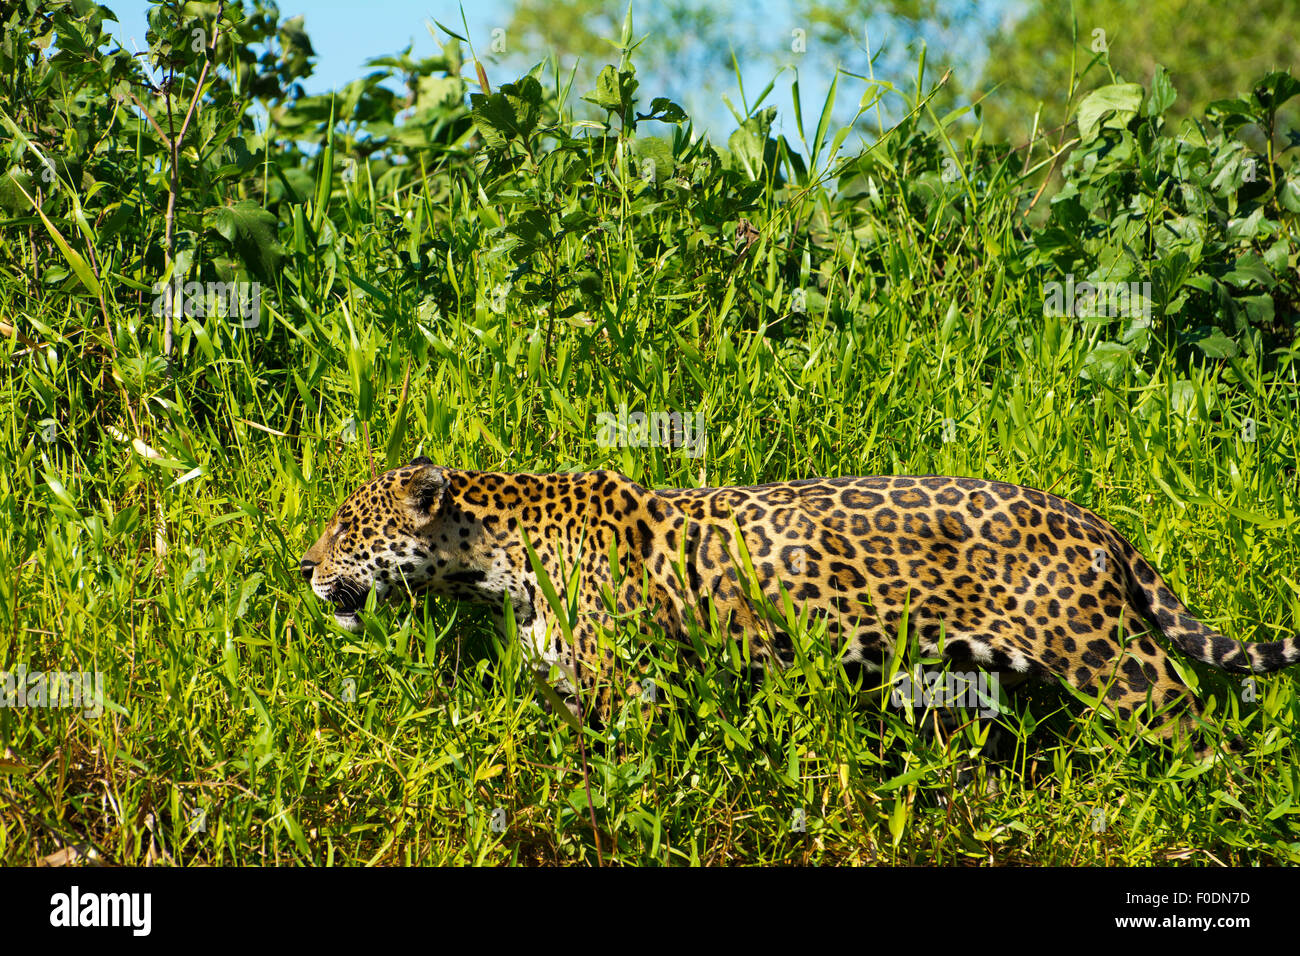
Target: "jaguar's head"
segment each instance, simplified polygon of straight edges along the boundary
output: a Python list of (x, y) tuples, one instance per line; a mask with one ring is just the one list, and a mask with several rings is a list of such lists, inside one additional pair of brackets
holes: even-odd
[(301, 557), (300, 572), (318, 597), (332, 605), (337, 624), (353, 633), (362, 630), (358, 614), (372, 588), (380, 602), (391, 595), (426, 589), (435, 577), (438, 555), (433, 541), (448, 494), (448, 479), (444, 470), (421, 456), (406, 466), (391, 470), (363, 485), (341, 504), (316, 542)]

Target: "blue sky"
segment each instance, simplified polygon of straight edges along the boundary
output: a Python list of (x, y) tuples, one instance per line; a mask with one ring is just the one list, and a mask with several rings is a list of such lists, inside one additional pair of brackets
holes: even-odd
[[(278, 5), (283, 18), (302, 15), (316, 53), (314, 73), (303, 85), (308, 93), (325, 93), (364, 75), (367, 58), (399, 52), (410, 42), (415, 56), (433, 56), (440, 51), (428, 29), (435, 19), (461, 33), (461, 5), (453, 0), (385, 0), (359, 5), (353, 0), (284, 0)], [(790, 45), (791, 26), (799, 26), (792, 3), (781, 0), (741, 0), (725, 5), (725, 38), (740, 62), (746, 93), (751, 100), (776, 76), (773, 92), (763, 104), (779, 107), (777, 133), (784, 132), (794, 141), (791, 96), (792, 69), (779, 73), (783, 50)], [(639, 72), (643, 97), (666, 95), (678, 99), (697, 124), (724, 138), (736, 126), (722, 96), (740, 108), (741, 98), (729, 63), (699, 67), (693, 76), (657, 76)], [(798, 65), (805, 121), (814, 124), (836, 65), (811, 48), (806, 56), (783, 58)], [(507, 26), (513, 5), (509, 0), (471, 0), (463, 9), (472, 39), (481, 56), (489, 48), (493, 29)], [(145, 49), (146, 0), (107, 0), (119, 23), (109, 28), (129, 52)], [(865, 87), (855, 80), (841, 79), (836, 118), (842, 122), (849, 120)], [(517, 56), (491, 67), (489, 76), (497, 83), (513, 79), (533, 64)], [(995, 23), (1016, 5), (1013, 0), (998, 0), (976, 5), (985, 23)], [(982, 51), (964, 45), (967, 69), (977, 66)], [(886, 77), (910, 87), (915, 69), (913, 60), (908, 75)], [(866, 73), (866, 54), (848, 67)], [(872, 36), (873, 47), (888, 37)]]
[[(461, 17), (459, 4), (442, 0), (376, 0), (359, 4), (353, 0), (312, 0), (308, 2), (285, 1), (278, 4), (282, 19), (302, 15), (317, 56), (315, 74), (304, 84), (309, 94), (333, 90), (365, 74), (364, 61), (371, 57), (397, 52), (412, 42), (416, 56), (432, 56), (439, 51), (425, 25), (435, 18), (460, 32)], [(109, 28), (128, 51), (145, 50), (146, 0), (107, 0), (106, 5), (118, 16), (118, 25)], [(508, 19), (509, 5), (495, 0), (480, 0), (466, 4), (465, 15), (476, 41), (488, 37), (492, 28)]]

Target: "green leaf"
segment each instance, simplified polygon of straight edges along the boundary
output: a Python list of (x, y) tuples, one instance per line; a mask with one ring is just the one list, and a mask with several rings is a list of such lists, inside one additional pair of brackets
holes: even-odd
[(667, 123), (679, 124), (686, 121), (688, 117), (683, 108), (673, 101), (663, 97), (656, 97), (652, 101), (649, 113), (638, 116), (638, 120), (655, 120)]
[(313, 207), (312, 228), (319, 231), (322, 221), (326, 218), (333, 181), (334, 134), (335, 120), (335, 102), (331, 97), (329, 121), (326, 128), (326, 144), (320, 158), (317, 186)]
[(253, 572), (246, 578), (241, 587), (239, 598), (235, 614), (235, 618), (243, 618), (247, 612), (250, 601), (259, 588), (266, 575), (261, 572)]
[(238, 655), (234, 641), (228, 636), (223, 644), (222, 662), (223, 672), (233, 688), (238, 686)]
[(1254, 84), (1252, 96), (1262, 109), (1276, 112), (1281, 105), (1293, 97), (1300, 94), (1300, 81), (1287, 72), (1277, 71), (1268, 74)]
[(1248, 155), (1244, 144), (1234, 142), (1227, 145), (1215, 155), (1214, 176), (1210, 188), (1216, 195), (1225, 196), (1240, 189), (1245, 181), (1247, 171), (1258, 161)]
[(1163, 65), (1157, 64), (1152, 79), (1152, 89), (1146, 104), (1146, 115), (1151, 116), (1157, 116), (1164, 113), (1177, 100), (1177, 93), (1168, 74)]
[(661, 137), (641, 137), (634, 142), (633, 153), (639, 162), (639, 166), (635, 172), (636, 176), (650, 182), (662, 182), (673, 175), (674, 163), (671, 141)]
[(751, 178), (758, 179), (766, 166), (768, 160), (775, 160), (775, 141), (770, 138), (769, 133), (777, 113), (776, 107), (770, 107), (746, 119), (741, 127), (732, 133), (728, 140), (728, 145), (736, 159), (740, 161), (743, 171)]
[(470, 95), (472, 117), (475, 127), (489, 149), (502, 150), (510, 140), (518, 137), (525, 138), (533, 132), (540, 117), (542, 98), (541, 85), (530, 75), (513, 84), (506, 84), (492, 94), (474, 93)]
[(1276, 284), (1276, 279), (1262, 258), (1254, 253), (1245, 253), (1237, 258), (1232, 269), (1222, 275), (1222, 280), (1239, 288), (1244, 288), (1253, 284), (1257, 284), (1269, 289), (1273, 288)]
[(1084, 366), (1080, 373), (1081, 377), (1095, 381), (1114, 382), (1123, 378), (1128, 369), (1132, 367), (1132, 351), (1124, 346), (1114, 342), (1103, 342), (1092, 349), (1084, 359)]
[(611, 65), (606, 65), (598, 76), (596, 88), (593, 92), (584, 95), (582, 99), (621, 116), (628, 115), (633, 100), (633, 96), (639, 84), (631, 70), (618, 71)]
[(1292, 176), (1288, 176), (1284, 184), (1279, 190), (1279, 201), (1284, 208), (1293, 213), (1300, 213), (1300, 180)]
[[(568, 799), (569, 804), (576, 813), (583, 814), (589, 812), (588, 797), (586, 787), (578, 787), (569, 792)], [(593, 791), (591, 795), (591, 805), (598, 809), (602, 808), (605, 804), (604, 794), (599, 791)]]
[(874, 791), (883, 792), (894, 790), (914, 784), (925, 776), (930, 768), (921, 765), (896, 776), (874, 787)]
[(1285, 272), (1288, 266), (1289, 256), (1289, 244), (1285, 237), (1277, 240), (1265, 251), (1263, 258), (1267, 266), (1275, 273), (1281, 274)]
[(488, 150), (503, 150), (514, 134), (513, 116), (503, 97), (473, 92), (470, 96), (473, 124)]
[(1115, 128), (1122, 128), (1137, 114), (1142, 102), (1143, 90), (1140, 84), (1112, 84), (1098, 89), (1084, 99), (1080, 105), (1077, 116), (1081, 141), (1086, 144), (1096, 137), (1099, 129), (1103, 124), (1103, 117), (1108, 117), (1103, 125)]
[(84, 258), (70, 246), (61, 233), (47, 217), (41, 209), (13, 176), (14, 170), (10, 169), (9, 174), (15, 185), (35, 211), (62, 254), (84, 286), (97, 298), (102, 295), (100, 282)]
[(1226, 234), (1229, 239), (1246, 241), (1256, 239), (1262, 231), (1266, 233), (1273, 231), (1274, 224), (1263, 218), (1264, 210), (1262, 206), (1256, 208), (1249, 216), (1230, 220), (1227, 225)]
[[(395, 414), (386, 448), (386, 456), (387, 467), (391, 469), (397, 466), (400, 461), (403, 442), (408, 428), (409, 416), (409, 396), (405, 387), (400, 396), (398, 409)], [(410, 367), (408, 358), (407, 375), (409, 376)]]
[(242, 200), (232, 205), (210, 208), (204, 212), (204, 222), (207, 227), (213, 229), (229, 242), (251, 273), (264, 281), (271, 282), (283, 253), (277, 238), (278, 219), (253, 200)]
[(1236, 301), (1245, 314), (1253, 326), (1268, 326), (1273, 323), (1275, 316), (1275, 307), (1272, 295), (1268, 294), (1261, 294), (1252, 296), (1245, 296)]
[(461, 36), (453, 31), (434, 18), (433, 22), (445, 33), (461, 42), (467, 43), (469, 42), (465, 37)]
[(1206, 108), (1206, 116), (1213, 122), (1222, 127), (1225, 134), (1232, 135), (1240, 126), (1256, 121), (1252, 104), (1240, 99), (1213, 100)]
[(1237, 345), (1221, 331), (1216, 329), (1212, 334), (1199, 340), (1195, 344), (1207, 357), (1220, 359), (1231, 358), (1238, 354)]
[(582, 726), (579, 720), (572, 712), (559, 693), (535, 669), (529, 668), (536, 688), (550, 705), (553, 714), (561, 719), (576, 731), (581, 732)]

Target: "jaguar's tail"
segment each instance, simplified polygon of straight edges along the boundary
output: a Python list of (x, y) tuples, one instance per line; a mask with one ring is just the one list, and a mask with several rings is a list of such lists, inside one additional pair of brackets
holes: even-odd
[(1178, 648), (1191, 657), (1231, 673), (1243, 674), (1272, 672), (1300, 662), (1300, 636), (1272, 642), (1245, 642), (1226, 637), (1198, 621), (1167, 585), (1156, 570), (1124, 536), (1116, 531), (1115, 536), (1124, 554), (1129, 576), (1130, 597), (1145, 616)]

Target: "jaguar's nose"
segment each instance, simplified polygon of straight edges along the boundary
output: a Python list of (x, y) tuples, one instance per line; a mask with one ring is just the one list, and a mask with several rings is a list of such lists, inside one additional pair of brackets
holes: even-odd
[(300, 573), (307, 582), (310, 582), (317, 562), (304, 558), (300, 562)]

